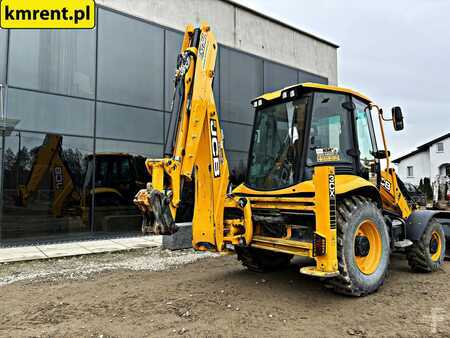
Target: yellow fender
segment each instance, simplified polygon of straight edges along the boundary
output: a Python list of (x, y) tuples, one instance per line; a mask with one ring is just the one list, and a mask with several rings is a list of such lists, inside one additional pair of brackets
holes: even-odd
[(358, 191), (358, 194), (369, 197), (381, 204), (381, 198), (380, 193), (376, 186), (370, 182), (361, 177), (353, 175), (336, 175), (336, 195), (344, 195), (353, 192)]

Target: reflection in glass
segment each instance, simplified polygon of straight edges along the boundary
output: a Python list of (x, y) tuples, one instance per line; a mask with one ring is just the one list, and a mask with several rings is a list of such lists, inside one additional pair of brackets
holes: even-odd
[(0, 83), (4, 84), (6, 79), (6, 63), (7, 47), (6, 49), (7, 43), (7, 30), (1, 29), (0, 30)]
[(220, 69), (222, 70), (220, 76), (220, 99), (221, 119), (228, 121), (233, 121), (250, 124), (253, 124), (253, 109), (250, 102), (253, 98), (261, 94), (263, 89), (263, 76), (262, 72), (263, 66), (263, 61), (259, 58), (234, 50), (224, 47), (220, 47)]
[(98, 62), (98, 99), (106, 101), (163, 110), (164, 70), (164, 37), (163, 28), (106, 10), (99, 9)]
[[(145, 188), (146, 184), (151, 180), (145, 167), (146, 155), (153, 153), (153, 158), (155, 149), (153, 145), (128, 142), (121, 142), (105, 140), (96, 140), (96, 148), (95, 171), (90, 160), (87, 172), (88, 177), (95, 174), (94, 181), (95, 181), (94, 196), (95, 205), (94, 214), (94, 230), (103, 232), (118, 231), (139, 231), (141, 226), (141, 215), (133, 201), (135, 194), (141, 189)], [(160, 153), (163, 146), (158, 146)]]
[(18, 129), (35, 131), (86, 136), (93, 136), (94, 112), (94, 102), (87, 100), (71, 98), (16, 89), (8, 88), (7, 113), (9, 118), (19, 119), (20, 121), (16, 128)]
[(96, 134), (99, 137), (121, 139), (146, 142), (163, 143), (163, 113), (159, 111), (129, 107), (120, 105), (104, 103), (97, 103)]
[(15, 132), (10, 136), (6, 138), (4, 176), (4, 203), (2, 223), (2, 239), (8, 239), (22, 237), (27, 238), (85, 231), (89, 231), (89, 210), (84, 207), (90, 206), (90, 202), (83, 199), (85, 189), (90, 189), (90, 184), (84, 182), (84, 174), (86, 167), (85, 157), (92, 152), (92, 140), (88, 138), (69, 137), (56, 134), (42, 134), (34, 133)]
[(297, 70), (286, 66), (268, 61), (264, 61), (264, 92), (275, 91), (297, 83), (298, 79)]
[(94, 98), (95, 88), (95, 56), (96, 34), (95, 30), (56, 29), (51, 30), (43, 29), (25, 29), (23, 30), (11, 30), (10, 43), (9, 72), (9, 84), (19, 87), (88, 98)]

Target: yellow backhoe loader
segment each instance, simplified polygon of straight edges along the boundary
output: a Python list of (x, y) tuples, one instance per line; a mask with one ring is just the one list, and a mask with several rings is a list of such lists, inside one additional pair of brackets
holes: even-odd
[[(147, 232), (169, 234), (177, 230), (174, 220), (179, 206), (184, 181), (195, 180), (195, 205), (192, 227), (194, 249), (221, 252), (234, 252), (247, 268), (258, 271), (277, 268), (288, 263), (294, 255), (314, 258), (315, 265), (301, 268), (301, 273), (322, 278), (337, 292), (357, 296), (371, 294), (385, 282), (392, 250), (405, 252), (412, 270), (435, 271), (443, 264), (446, 246), (445, 231), (450, 221), (450, 213), (416, 209), (390, 164), (384, 131), (384, 121), (393, 121), (395, 131), (403, 129), (403, 117), (400, 107), (393, 108), (391, 119), (369, 98), (353, 90), (332, 86), (310, 83), (303, 83), (265, 94), (253, 100), (255, 116), (246, 181), (235, 189), (231, 189), (223, 135), (212, 89), (218, 44), (208, 25), (204, 24), (199, 28), (187, 27), (177, 64), (175, 80), (176, 90), (172, 127), (164, 159), (148, 159), (145, 166), (152, 178), (150, 183), (136, 195), (135, 202), (143, 213), (143, 229)], [(378, 150), (372, 118), (372, 113), (379, 118), (383, 147)], [(386, 160), (386, 169), (381, 168), (381, 160)]]

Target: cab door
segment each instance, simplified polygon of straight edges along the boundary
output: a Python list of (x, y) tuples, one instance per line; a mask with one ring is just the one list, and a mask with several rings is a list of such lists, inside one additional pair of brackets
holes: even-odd
[(369, 110), (366, 110), (367, 104), (355, 98), (352, 99), (356, 107), (354, 111), (357, 149), (359, 150), (359, 160), (357, 164), (358, 175), (374, 184), (375, 186), (379, 187), (380, 179), (380, 165), (379, 160), (375, 158), (374, 154), (377, 150), (376, 142), (372, 120)]

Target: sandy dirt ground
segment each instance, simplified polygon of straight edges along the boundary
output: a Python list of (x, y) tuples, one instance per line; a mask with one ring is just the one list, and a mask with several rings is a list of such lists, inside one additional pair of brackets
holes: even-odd
[[(362, 298), (353, 298), (337, 295), (326, 289), (317, 280), (298, 274), (298, 268), (308, 262), (296, 260), (285, 270), (268, 274), (260, 274), (247, 271), (231, 256), (192, 258), (190, 251), (182, 260), (183, 264), (167, 264), (151, 272), (144, 267), (133, 272), (127, 267), (80, 274), (57, 275), (48, 273), (5, 283), (0, 288), (0, 336), (7, 337), (220, 337), (377, 336), (404, 337), (449, 337), (450, 330), (450, 297), (449, 278), (450, 266), (447, 262), (442, 270), (433, 274), (415, 274), (409, 272), (406, 262), (399, 257), (393, 257), (390, 279), (377, 294)], [(0, 266), (0, 278), (13, 274), (20, 275), (24, 269), (59, 270), (58, 264), (75, 267), (75, 259), (61, 261), (34, 262)], [(117, 262), (123, 260), (162, 255), (148, 250), (143, 252), (85, 258), (89, 264), (98, 260)]]

